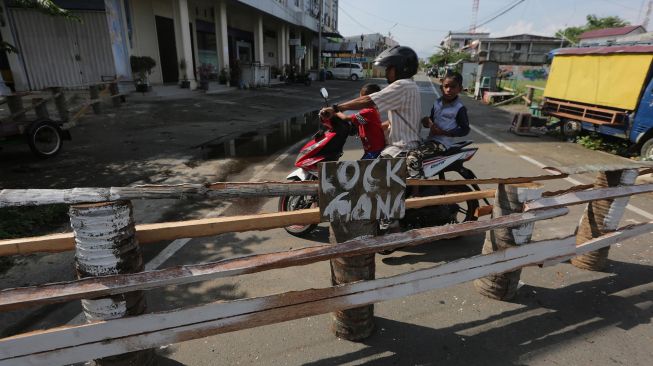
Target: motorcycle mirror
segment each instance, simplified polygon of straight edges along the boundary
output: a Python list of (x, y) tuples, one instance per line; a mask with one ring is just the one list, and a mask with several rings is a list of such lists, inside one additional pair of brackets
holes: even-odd
[(328, 97), (328, 91), (324, 87), (320, 89), (320, 92), (322, 96), (326, 101)]

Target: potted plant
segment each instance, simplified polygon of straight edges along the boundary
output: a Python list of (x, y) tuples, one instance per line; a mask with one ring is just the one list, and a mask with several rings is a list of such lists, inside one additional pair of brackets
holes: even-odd
[(271, 78), (273, 79), (277, 79), (280, 75), (281, 74), (280, 69), (276, 66), (271, 66), (270, 70), (271, 74)]
[(187, 66), (185, 59), (182, 58), (179, 63), (179, 67), (181, 71), (182, 79), (180, 83), (180, 87), (183, 88), (190, 88), (190, 81), (188, 80), (188, 76), (186, 72)]
[(222, 68), (218, 77), (220, 85), (221, 84), (225, 84), (229, 87), (230, 81), (229, 69), (227, 67), (223, 67), (225, 68)]
[(136, 86), (136, 90), (139, 92), (148, 92), (151, 88), (148, 77), (152, 73), (152, 69), (156, 66), (156, 61), (152, 58), (148, 56), (131, 56), (130, 61), (132, 72), (137, 76), (134, 79)]

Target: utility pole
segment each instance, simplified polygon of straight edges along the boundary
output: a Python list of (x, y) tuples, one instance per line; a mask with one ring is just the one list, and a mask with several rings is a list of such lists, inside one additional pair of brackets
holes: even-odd
[(319, 27), (318, 34), (318, 79), (321, 81), (325, 81), (323, 80), (322, 71), (323, 66), (322, 63), (322, 21), (323, 15), (322, 17), (323, 7), (323, 0), (319, 0), (319, 10), (318, 15), (319, 19), (318, 26)]
[(653, 0), (649, 0), (645, 14), (644, 19), (641, 25), (645, 28), (647, 29), (650, 18), (650, 16), (653, 4)]

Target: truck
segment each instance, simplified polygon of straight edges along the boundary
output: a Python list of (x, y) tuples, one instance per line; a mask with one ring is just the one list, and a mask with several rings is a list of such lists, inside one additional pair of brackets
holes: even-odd
[(595, 47), (567, 48), (558, 50), (553, 59), (543, 97), (542, 111), (543, 115), (559, 118), (563, 136), (571, 136), (581, 131), (590, 131), (630, 141), (631, 150), (638, 153), (644, 159), (653, 161), (653, 45), (613, 45), (613, 46)]

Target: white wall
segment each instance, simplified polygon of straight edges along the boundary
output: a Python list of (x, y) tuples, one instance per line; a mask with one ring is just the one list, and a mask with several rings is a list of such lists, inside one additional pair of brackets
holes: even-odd
[[(281, 34), (277, 31), (277, 37), (275, 38), (264, 36), (264, 65), (277, 65), (278, 61), (278, 41)], [(272, 57), (269, 56), (270, 53), (272, 53)], [(269, 28), (264, 28), (267, 29)]]
[(130, 54), (137, 56), (148, 56), (156, 60), (157, 64), (150, 76), (150, 81), (154, 83), (161, 83), (162, 81), (160, 62), (155, 20), (153, 15), (153, 0), (140, 0), (128, 2), (131, 6), (133, 47)]

